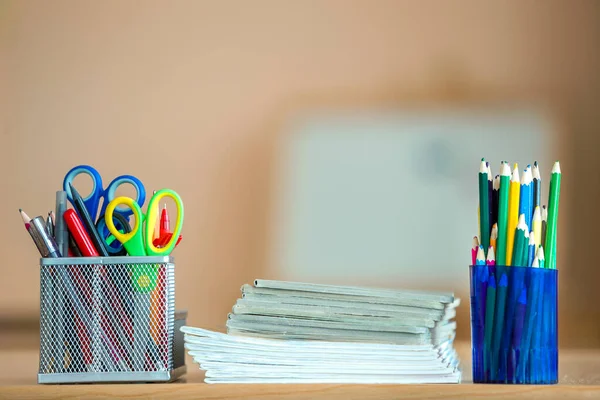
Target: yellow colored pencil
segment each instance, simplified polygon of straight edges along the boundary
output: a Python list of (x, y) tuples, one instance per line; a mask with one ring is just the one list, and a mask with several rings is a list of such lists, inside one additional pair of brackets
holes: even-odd
[(510, 267), (513, 254), (513, 249), (515, 238), (515, 233), (519, 219), (519, 208), (520, 182), (518, 164), (515, 162), (510, 183), (509, 194), (508, 217), (507, 242), (506, 251), (506, 265)]
[(491, 233), (490, 236), (490, 246), (493, 247), (494, 251), (494, 255), (495, 254), (497, 250), (497, 246), (498, 228), (497, 223), (495, 223), (492, 227)]
[(533, 232), (534, 234), (536, 255), (538, 249), (541, 244), (542, 240), (542, 224), (541, 211), (539, 206), (536, 206), (533, 216), (532, 223)]

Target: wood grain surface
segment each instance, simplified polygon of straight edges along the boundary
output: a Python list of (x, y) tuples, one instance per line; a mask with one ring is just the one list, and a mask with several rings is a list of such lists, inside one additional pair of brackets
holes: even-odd
[(570, 398), (600, 398), (600, 350), (561, 350), (559, 375), (560, 381), (559, 385), (538, 386), (516, 385), (491, 385), (471, 384), (470, 348), (467, 342), (457, 343), (457, 348), (463, 362), (463, 383), (459, 385), (210, 385), (203, 383), (203, 373), (188, 359), (188, 374), (180, 381), (169, 384), (57, 385), (38, 385), (36, 381), (38, 364), (38, 355), (36, 350), (4, 350), (0, 352), (0, 398), (14, 399), (27, 398), (60, 399), (73, 399), (77, 398), (94, 399), (117, 397), (132, 399), (161, 398), (194, 399), (346, 399), (373, 399), (418, 398), (431, 399), (443, 397), (450, 399), (502, 399), (525, 398), (535, 399)]

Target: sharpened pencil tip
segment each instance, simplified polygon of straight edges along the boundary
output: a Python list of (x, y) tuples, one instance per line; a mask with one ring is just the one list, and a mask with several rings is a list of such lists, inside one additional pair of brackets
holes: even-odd
[(22, 210), (23, 209), (19, 208), (19, 212), (22, 212)]
[(561, 172), (559, 161), (556, 161), (552, 169), (552, 174), (560, 174)]

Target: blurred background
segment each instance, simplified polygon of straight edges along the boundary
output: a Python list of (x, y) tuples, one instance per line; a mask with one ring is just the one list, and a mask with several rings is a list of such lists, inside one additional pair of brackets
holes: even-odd
[(189, 310), (188, 324), (221, 330), (242, 285), (258, 278), (450, 290), (465, 300), (458, 311), (459, 339), (469, 340), (468, 268), (472, 235), (477, 233), (477, 174), (480, 157), (491, 160), (494, 175), (503, 159), (523, 165), (539, 160), (547, 188), (552, 161), (560, 159), (563, 172), (559, 239), (560, 298), (560, 343), (566, 347), (600, 346), (600, 270), (594, 252), (600, 215), (592, 208), (600, 194), (599, 159), (600, 135), (600, 3), (595, 1), (293, 1), (55, 1), (49, 2), (0, 0), (0, 165), (2, 172), (0, 246), (4, 259), (0, 281), (0, 346), (37, 346), (39, 313), (39, 257), (16, 211), (21, 207), (32, 215), (44, 215), (54, 207), (55, 190), (60, 190), (65, 173), (76, 164), (92, 164), (107, 183), (120, 174), (135, 174), (150, 190), (169, 187), (180, 193), (186, 205), (184, 240), (176, 251), (176, 308)]

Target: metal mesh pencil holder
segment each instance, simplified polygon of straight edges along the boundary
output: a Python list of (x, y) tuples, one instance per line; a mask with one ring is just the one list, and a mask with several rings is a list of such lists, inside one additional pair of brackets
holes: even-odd
[(40, 359), (38, 383), (144, 382), (162, 382), (174, 380), (186, 372), (182, 356), (173, 353), (181, 339), (176, 331), (174, 260), (170, 257), (146, 257), (49, 258), (40, 259)]
[(478, 383), (538, 384), (553, 384), (558, 382), (558, 354), (557, 313), (558, 271), (553, 269), (507, 266), (493, 266), (479, 265), (470, 267), (472, 358), (473, 356), (473, 382)]

